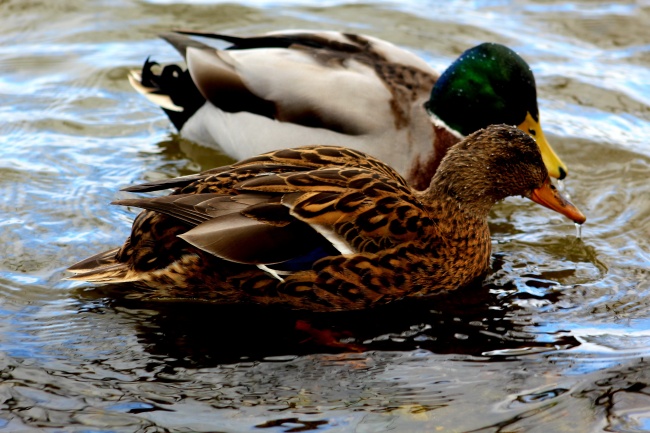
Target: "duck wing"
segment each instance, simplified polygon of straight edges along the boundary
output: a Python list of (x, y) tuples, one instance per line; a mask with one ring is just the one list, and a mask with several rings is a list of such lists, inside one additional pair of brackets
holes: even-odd
[(367, 36), (334, 32), (285, 32), (250, 38), (237, 38), (224, 35), (187, 32), (191, 34), (221, 39), (234, 44), (227, 50), (214, 49), (177, 34), (173, 36), (164, 35), (186, 58), (189, 73), (194, 83), (204, 97), (216, 107), (227, 112), (245, 111), (285, 122), (316, 128), (321, 128), (349, 135), (361, 135), (383, 130), (388, 124), (400, 129), (407, 125), (413, 103), (417, 101), (426, 101), (437, 75), (426, 63), (413, 54), (385, 41)]
[(283, 262), (307, 253), (323, 242), (318, 234), (307, 226), (291, 217), (286, 207), (282, 206), (278, 197), (266, 194), (227, 195), (211, 193), (203, 194), (180, 194), (154, 198), (118, 200), (112, 204), (137, 207), (164, 214), (184, 223), (192, 229), (178, 236), (192, 245), (218, 257), (237, 263), (258, 264), (270, 264)]
[(426, 210), (409, 188), (382, 174), (365, 168), (347, 167), (339, 167), (303, 172), (272, 174), (252, 178), (239, 184), (237, 188), (243, 191), (264, 192), (274, 194), (282, 194), (281, 203), (290, 210), (290, 215), (300, 221), (306, 223), (328, 240), (341, 254), (351, 254), (359, 252), (375, 252), (428, 235), (433, 223)]
[[(421, 236), (431, 220), (402, 177), (384, 164), (359, 152), (343, 148), (315, 146), (273, 152), (224, 168), (215, 169), (197, 180), (184, 179), (175, 185), (182, 186), (177, 193), (164, 197), (118, 200), (115, 204), (139, 207), (173, 217), (192, 228), (179, 236), (198, 248), (224, 259), (239, 263), (272, 264), (292, 259), (324, 246), (343, 254), (365, 251), (376, 251), (391, 245)], [(149, 184), (144, 190), (154, 190), (158, 186)], [(161, 189), (170, 184), (163, 180)]]
[(330, 167), (351, 167), (364, 168), (379, 173), (404, 187), (408, 187), (406, 180), (392, 168), (375, 158), (356, 150), (338, 146), (305, 146), (298, 148), (277, 150), (240, 161), (229, 166), (215, 168), (197, 174), (149, 182), (128, 187), (121, 190), (131, 192), (148, 192), (173, 188), (179, 188), (179, 193), (199, 193), (208, 191), (212, 192), (231, 193), (236, 184), (264, 173), (276, 173), (306, 171)]

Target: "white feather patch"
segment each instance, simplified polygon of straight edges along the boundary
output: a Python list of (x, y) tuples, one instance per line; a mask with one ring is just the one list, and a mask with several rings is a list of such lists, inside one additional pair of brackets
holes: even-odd
[(262, 264), (258, 264), (257, 267), (263, 271), (269, 274), (275, 278), (284, 283), (284, 279), (280, 276), (278, 272), (272, 269), (267, 266)]
[(340, 236), (330, 228), (326, 226), (315, 224), (311, 224), (309, 225), (325, 238), (343, 255), (348, 254), (354, 254), (356, 253), (346, 241)]
[(429, 117), (432, 123), (433, 124), (438, 127), (441, 128), (445, 129), (460, 140), (463, 140), (465, 137), (457, 131), (451, 128), (443, 121), (434, 114), (430, 112), (428, 112)]

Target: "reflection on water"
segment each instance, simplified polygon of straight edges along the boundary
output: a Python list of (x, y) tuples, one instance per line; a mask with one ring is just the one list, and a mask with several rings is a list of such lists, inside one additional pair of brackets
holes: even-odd
[[(43, 2), (12, 0), (0, 3), (0, 156), (0, 233), (4, 241), (0, 271), (0, 427), (7, 431), (136, 432), (199, 431), (482, 431), (650, 431), (650, 397), (647, 358), (650, 353), (650, 207), (648, 179), (650, 175), (650, 49), (647, 42), (650, 6), (642, 2), (480, 1), (369, 3), (334, 1), (317, 5), (307, 1), (255, 2), (185, 1)], [(63, 280), (66, 266), (94, 252), (113, 247), (127, 236), (134, 215), (127, 209), (109, 206), (120, 187), (147, 180), (192, 173), (229, 162), (225, 156), (177, 137), (163, 114), (130, 89), (125, 74), (150, 55), (160, 62), (177, 61), (177, 53), (154, 35), (176, 27), (250, 34), (282, 28), (326, 28), (369, 33), (412, 49), (440, 71), (467, 47), (488, 39), (512, 46), (530, 62), (537, 78), (542, 120), (547, 136), (571, 170), (563, 189), (589, 217), (581, 235), (560, 217), (522, 199), (510, 199), (491, 213), (495, 270), (484, 283), (431, 300), (405, 302), (371, 311), (317, 315), (254, 307), (133, 301), (122, 288), (79, 285)]]
[[(96, 298), (100, 300), (112, 299), (111, 308), (147, 309), (150, 315), (147, 320), (137, 324), (133, 331), (149, 352), (169, 359), (170, 365), (183, 367), (210, 366), (247, 361), (260, 361), (289, 356), (293, 357), (316, 353), (334, 353), (380, 351), (408, 351), (420, 349), (438, 353), (448, 353), (480, 356), (487, 352), (513, 353), (518, 350), (541, 352), (579, 345), (577, 340), (567, 333), (559, 333), (541, 338), (530, 331), (530, 318), (517, 303), (526, 304), (533, 299), (551, 304), (557, 300), (558, 294), (541, 295), (537, 298), (519, 292), (505, 284), (494, 287), (500, 294), (490, 293), (490, 284), (477, 286), (469, 293), (455, 293), (432, 300), (408, 301), (368, 311), (319, 314), (286, 311), (279, 308), (264, 308), (239, 305), (228, 306), (194, 303), (129, 301), (115, 291), (125, 289), (106, 287), (78, 292), (79, 299)], [(555, 284), (538, 278), (526, 281), (532, 285)], [(102, 313), (107, 306), (103, 304), (101, 309), (92, 309), (96, 313)]]

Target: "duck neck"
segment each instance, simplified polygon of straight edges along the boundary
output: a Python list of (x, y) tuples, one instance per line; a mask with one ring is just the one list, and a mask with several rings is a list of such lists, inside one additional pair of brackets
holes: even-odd
[[(490, 268), (491, 243), (486, 211), (481, 208), (472, 208), (456, 198), (443, 192), (431, 189), (424, 192), (422, 201), (428, 209), (435, 228), (433, 237), (428, 243), (431, 247), (431, 262), (424, 272), (417, 277), (423, 288), (429, 288), (433, 287), (444, 290), (452, 290), (466, 285), (482, 275)], [(426, 289), (416, 295), (429, 295), (430, 290)]]
[(423, 194), (425, 201), (436, 205), (449, 212), (445, 217), (450, 218), (458, 218), (477, 223), (482, 220), (487, 225), (487, 218), (490, 211), (496, 201), (485, 189), (485, 180), (470, 176), (466, 178), (461, 172), (453, 172), (439, 171), (434, 178), (429, 188)]
[(417, 160), (410, 169), (407, 175), (408, 180), (412, 187), (419, 191), (422, 191), (428, 188), (443, 158), (451, 147), (463, 139), (462, 135), (449, 127), (433, 113), (428, 113), (430, 123), (431, 123), (432, 132), (431, 136), (432, 140), (432, 150), (428, 153)]
[(460, 235), (464, 235), (465, 228), (480, 231), (487, 231), (489, 237), (488, 221), (487, 220), (492, 204), (485, 204), (481, 198), (477, 198), (472, 202), (473, 198), (468, 196), (441, 186), (434, 186), (423, 193), (424, 201), (428, 206), (430, 210), (430, 214), (435, 221), (439, 232), (444, 239), (451, 240), (456, 239)]
[(449, 255), (445, 260), (450, 262), (461, 263), (463, 269), (450, 270), (456, 273), (460, 284), (466, 284), (486, 271), (489, 267), (491, 248), (491, 242), (488, 224), (488, 214), (495, 201), (494, 197), (486, 193), (485, 180), (474, 175), (473, 170), (466, 170), (462, 169), (450, 170), (450, 165), (443, 162), (441, 168), (437, 173), (428, 190), (422, 193), (424, 202), (429, 208), (429, 214), (434, 221), (436, 228)]

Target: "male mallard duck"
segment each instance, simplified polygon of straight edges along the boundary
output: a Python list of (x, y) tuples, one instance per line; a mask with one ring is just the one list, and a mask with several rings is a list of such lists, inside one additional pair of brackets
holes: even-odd
[(154, 63), (147, 60), (141, 72), (132, 72), (129, 78), (135, 88), (163, 108), (182, 135), (189, 139), (208, 146), (218, 146), (233, 159), (244, 159), (263, 152), (315, 143), (348, 147), (362, 151), (388, 163), (416, 189), (426, 188), (447, 149), (466, 135), (492, 124), (504, 123), (517, 126), (537, 139), (550, 176), (563, 179), (568, 170), (548, 144), (540, 126), (534, 77), (528, 64), (512, 50), (500, 44), (484, 43), (466, 51), (440, 76), (419, 57), (388, 42), (369, 36), (335, 32), (285, 32), (245, 38), (193, 32), (180, 33), (221, 39), (232, 44), (227, 50), (218, 50), (176, 32), (163, 35), (187, 60), (187, 72), (176, 65), (169, 65), (158, 75), (153, 72)]
[(427, 190), (419, 192), (411, 188), (396, 171), (376, 159), (355, 150), (340, 147), (316, 146), (279, 150), (199, 174), (130, 187), (127, 191), (151, 191), (175, 187), (173, 194), (155, 198), (118, 200), (116, 204), (144, 208), (134, 222), (131, 235), (122, 247), (95, 255), (69, 268), (78, 280), (113, 283), (133, 282), (151, 289), (151, 296), (161, 298), (192, 298), (222, 302), (253, 302), (263, 304), (282, 304), (293, 308), (323, 311), (360, 309), (406, 297), (425, 296), (463, 286), (488, 271), (491, 246), (487, 217), (491, 206), (508, 196), (523, 195), (582, 224), (586, 218), (553, 187), (534, 139), (511, 126), (495, 125), (471, 134), (447, 153)]

